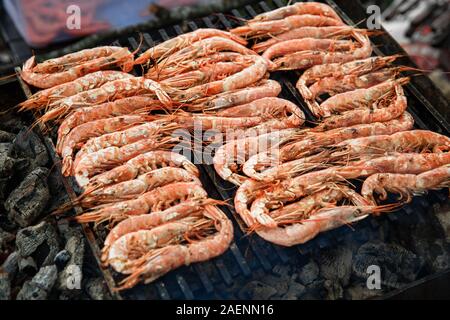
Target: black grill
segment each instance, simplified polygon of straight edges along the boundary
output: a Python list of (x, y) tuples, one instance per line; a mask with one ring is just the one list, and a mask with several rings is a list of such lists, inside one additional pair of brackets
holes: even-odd
[[(141, 284), (130, 290), (120, 293), (114, 293), (114, 298), (151, 299), (157, 298), (166, 299), (190, 299), (233, 298), (224, 289), (236, 283), (240, 284), (252, 278), (254, 273), (270, 271), (275, 265), (289, 263), (295, 255), (296, 261), (303, 256), (318, 250), (339, 245), (350, 235), (354, 237), (364, 236), (365, 232), (375, 230), (387, 219), (389, 223), (402, 223), (422, 220), (435, 206), (447, 200), (447, 193), (443, 191), (432, 191), (425, 197), (416, 197), (411, 203), (397, 212), (376, 218), (371, 217), (358, 223), (354, 232), (344, 227), (322, 234), (305, 244), (290, 248), (286, 248), (270, 244), (256, 235), (246, 236), (244, 232), (244, 224), (232, 208), (222, 208), (234, 222), (235, 230), (234, 241), (228, 251), (216, 259), (175, 270), (150, 285)], [(287, 1), (275, 0), (248, 5), (225, 14), (220, 13), (188, 22), (182, 25), (174, 25), (142, 34), (143, 40), (142, 51), (174, 36), (203, 27), (227, 29), (237, 26), (242, 19), (248, 19), (262, 12), (269, 11), (285, 5)], [(447, 102), (426, 77), (418, 77), (405, 87), (408, 100), (408, 111), (413, 115), (417, 128), (430, 130), (449, 135), (448, 115), (439, 112), (445, 110)], [(236, 188), (229, 183), (222, 180), (209, 164), (200, 167), (203, 184), (212, 198), (227, 200), (232, 199)], [(292, 101), (301, 107), (310, 123), (315, 120), (295, 88), (299, 73), (294, 72), (275, 72), (271, 77), (282, 85), (281, 97)], [(325, 1), (334, 8), (347, 24), (354, 25), (356, 21), (361, 21), (365, 14), (355, 1), (339, 1), (339, 6), (333, 1)], [(376, 55), (387, 55), (403, 52), (395, 41), (387, 34), (376, 38), (374, 42)], [(103, 242), (89, 228), (85, 227), (87, 238), (97, 259)], [(139, 45), (139, 35), (118, 39), (114, 44), (131, 47), (134, 51)], [(111, 288), (122, 277), (110, 270), (103, 270), (104, 278)], [(57, 164), (59, 157), (55, 154), (53, 144), (47, 139), (48, 146)], [(72, 184), (62, 176), (70, 195), (74, 196)], [(408, 65), (410, 61), (406, 58), (402, 58), (400, 63)]]

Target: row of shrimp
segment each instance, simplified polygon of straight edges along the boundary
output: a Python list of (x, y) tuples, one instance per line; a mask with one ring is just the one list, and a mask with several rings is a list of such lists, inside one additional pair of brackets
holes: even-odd
[(303, 70), (315, 65), (346, 62), (369, 57), (373, 51), (368, 36), (371, 32), (346, 25), (331, 7), (325, 4), (316, 2), (299, 2), (291, 5), (258, 15), (250, 20), (246, 21), (245, 25), (234, 28), (230, 32), (236, 35), (241, 36), (254, 42), (253, 49), (271, 62), (269, 66), (271, 71), (280, 70)]
[[(254, 17), (243, 26), (233, 29), (231, 33), (256, 41), (252, 48), (272, 62), (268, 70), (302, 70), (296, 86), (311, 112), (318, 118), (311, 128), (286, 128), (251, 137), (242, 136), (225, 144), (218, 149), (214, 158), (214, 168), (221, 178), (238, 186), (234, 199), (235, 209), (248, 228), (248, 232), (253, 232), (268, 241), (285, 247), (305, 243), (323, 232), (359, 221), (369, 216), (393, 211), (416, 195), (432, 190), (450, 187), (450, 138), (428, 130), (414, 130), (414, 119), (407, 111), (407, 98), (403, 88), (411, 79), (400, 74), (414, 69), (392, 65), (400, 56), (370, 57), (372, 50), (367, 31), (346, 26), (333, 10), (326, 5), (312, 2), (301, 2)], [(360, 44), (355, 47), (348, 40), (351, 36)], [(398, 198), (389, 197), (388, 193), (397, 194)]]

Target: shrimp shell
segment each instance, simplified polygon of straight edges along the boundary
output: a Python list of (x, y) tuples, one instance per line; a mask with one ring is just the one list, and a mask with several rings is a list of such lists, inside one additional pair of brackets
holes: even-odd
[(175, 182), (152, 190), (142, 194), (136, 198), (115, 203), (110, 203), (94, 208), (87, 212), (77, 216), (75, 220), (81, 223), (87, 223), (91, 222), (100, 223), (104, 221), (117, 222), (123, 220), (129, 216), (147, 214), (156, 211), (162, 211), (179, 203), (191, 199), (207, 199), (207, 192), (196, 182)]
[[(89, 73), (90, 73), (115, 66), (119, 66), (124, 72), (130, 72), (133, 66), (133, 55), (127, 48), (113, 47), (109, 47), (110, 53), (108, 56), (104, 56), (91, 60), (83, 61), (69, 68), (62, 71), (47, 73), (40, 73), (34, 70), (40, 70), (40, 65), (36, 65), (34, 56), (27, 60), (24, 65), (20, 74), (23, 80), (29, 84), (39, 88), (49, 88), (72, 81)], [(77, 52), (76, 55), (82, 56), (99, 48), (95, 48), (93, 49), (88, 49)]]
[(83, 158), (81, 158), (74, 170), (76, 180), (81, 187), (83, 187), (88, 183), (91, 176), (105, 171), (123, 163), (137, 156), (141, 153), (158, 149), (171, 147), (174, 142), (178, 141), (178, 139), (167, 137), (159, 138), (154, 136), (153, 138), (140, 140), (131, 144), (120, 147), (109, 147), (90, 154), (86, 154)]
[(120, 182), (135, 179), (137, 176), (159, 168), (170, 167), (182, 168), (195, 176), (199, 177), (199, 172), (196, 166), (184, 156), (180, 154), (168, 151), (159, 150), (157, 151), (152, 151), (141, 154), (129, 160), (124, 164), (101, 174), (93, 177), (90, 182), (86, 187), (87, 190)]
[(208, 28), (201, 28), (192, 32), (183, 34), (176, 37), (168, 40), (149, 49), (143, 53), (135, 60), (135, 64), (143, 64), (149, 61), (154, 61), (158, 59), (161, 59), (170, 55), (177, 51), (190, 46), (194, 43), (201, 40), (212, 37), (220, 37), (227, 38), (240, 44), (245, 46), (247, 43), (247, 41), (238, 36), (232, 34), (228, 32), (216, 29)]
[(97, 71), (81, 77), (70, 82), (64, 83), (48, 89), (42, 90), (34, 94), (25, 101), (17, 105), (20, 107), (19, 111), (32, 110), (40, 110), (52, 103), (60, 99), (72, 96), (81, 92), (100, 87), (107, 82), (122, 79), (132, 78), (134, 75), (119, 71)]

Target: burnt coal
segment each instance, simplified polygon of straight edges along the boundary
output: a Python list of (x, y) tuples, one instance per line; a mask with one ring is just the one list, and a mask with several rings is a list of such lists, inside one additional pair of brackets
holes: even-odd
[(324, 289), (325, 287), (327, 293), (326, 295), (326, 299), (329, 300), (340, 300), (344, 298), (344, 290), (342, 286), (341, 286), (339, 282), (337, 282), (329, 280), (325, 280), (324, 283)]
[(277, 294), (277, 290), (275, 288), (260, 281), (252, 281), (248, 283), (240, 290), (239, 295), (240, 299), (250, 299), (267, 300), (276, 295)]
[(65, 268), (59, 273), (58, 285), (59, 290), (64, 291), (69, 295), (78, 294), (77, 290), (73, 289), (80, 289), (79, 285), (83, 279), (83, 275), (82, 270), (84, 258), (85, 248), (85, 242), (83, 234), (78, 230), (73, 232), (71, 237), (67, 241), (65, 248), (70, 254), (70, 259), (67, 264)]
[(16, 240), (16, 247), (21, 257), (25, 257), (32, 256), (36, 261), (39, 266), (44, 266), (52, 264), (56, 255), (59, 251), (59, 239), (55, 228), (50, 223), (43, 221), (37, 225), (22, 229), (17, 233)]
[(339, 246), (339, 247), (322, 250), (317, 254), (316, 260), (320, 266), (320, 270), (322, 277), (333, 282), (339, 282), (343, 286), (347, 286), (349, 282), (352, 270), (352, 257), (353, 255), (352, 250), (344, 246)]
[(111, 300), (111, 297), (103, 279), (99, 277), (90, 279), (89, 280), (86, 284), (86, 290), (89, 296), (92, 300)]
[(288, 290), (285, 295), (282, 296), (282, 299), (289, 300), (296, 300), (303, 297), (304, 294), (306, 290), (305, 286), (295, 281), (295, 278), (292, 278), (289, 282), (289, 286)]
[(319, 268), (317, 264), (312, 260), (311, 261), (302, 267), (300, 269), (298, 276), (299, 281), (304, 285), (308, 285), (310, 284), (318, 278), (319, 274)]
[(52, 265), (41, 268), (37, 274), (33, 277), (31, 281), (26, 281), (17, 296), (17, 300), (42, 300), (47, 299), (48, 295), (53, 287), (56, 281), (57, 277), (57, 269), (55, 265)]
[(11, 282), (9, 277), (7, 273), (4, 273), (0, 272), (0, 300), (10, 300), (11, 298)]
[(357, 253), (354, 258), (353, 263), (353, 271), (359, 278), (367, 279), (369, 275), (368, 270), (369, 266), (379, 266), (381, 273), (381, 284), (393, 288), (400, 288), (404, 285), (413, 281), (416, 279), (424, 264), (423, 259), (403, 247), (396, 244), (389, 244), (378, 241), (372, 241), (364, 244), (359, 248)]
[(32, 130), (28, 128), (23, 128), (18, 134), (14, 140), (13, 145), (13, 151), (17, 158), (22, 158), (27, 159), (28, 163), (26, 167), (27, 169), (26, 173), (30, 172), (39, 167), (43, 167), (47, 165), (49, 161), (49, 157), (45, 146), (37, 134)]
[(435, 215), (439, 223), (443, 233), (444, 234), (447, 241), (450, 242), (450, 206), (447, 205), (434, 209)]
[(15, 135), (6, 131), (0, 130), (0, 143), (7, 142), (12, 142), (14, 140), (15, 136)]
[(368, 289), (367, 285), (364, 283), (357, 283), (355, 284), (350, 286), (346, 289), (345, 294), (345, 298), (349, 300), (365, 300), (373, 298), (379, 296), (384, 293), (382, 289)]
[(18, 265), (19, 255), (17, 251), (14, 251), (6, 258), (1, 267), (2, 270), (9, 275), (10, 280), (14, 279), (17, 273), (18, 269)]
[(9, 196), (5, 202), (5, 208), (8, 212), (8, 218), (22, 227), (27, 227), (37, 220), (43, 212), (50, 198), (49, 190), (47, 184), (48, 169), (46, 168), (39, 167), (26, 176), (26, 177), (21, 183)]
[(0, 258), (4, 253), (8, 252), (9, 248), (11, 247), (11, 243), (14, 241), (15, 237), (15, 235), (9, 232), (5, 231), (0, 228)]
[(12, 144), (10, 143), (0, 143), (0, 198), (3, 199), (7, 195), (4, 190), (7, 190), (7, 186), (10, 179), (14, 174), (14, 170), (17, 160), (11, 156)]
[(32, 275), (36, 274), (38, 268), (36, 263), (34, 259), (30, 256), (29, 257), (21, 258), (18, 261), (18, 268), (20, 273), (28, 275)]
[(58, 270), (62, 270), (67, 264), (70, 260), (71, 258), (71, 254), (68, 250), (64, 249), (63, 248), (55, 257), (54, 262), (58, 269)]

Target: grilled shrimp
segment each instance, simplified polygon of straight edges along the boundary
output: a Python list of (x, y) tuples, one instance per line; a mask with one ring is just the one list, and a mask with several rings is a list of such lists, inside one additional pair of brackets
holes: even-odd
[(390, 80), (366, 89), (357, 89), (353, 91), (342, 93), (329, 98), (320, 105), (316, 116), (327, 117), (333, 114), (354, 109), (367, 107), (387, 94), (394, 89), (396, 85), (402, 85), (409, 82), (408, 76), (394, 80)]
[(247, 158), (264, 150), (268, 150), (288, 141), (296, 138), (300, 131), (297, 129), (284, 129), (286, 130), (276, 131), (255, 137), (249, 137), (231, 141), (225, 144), (218, 149), (213, 159), (214, 167), (217, 173), (225, 180), (227, 180), (235, 184), (240, 185), (246, 178), (236, 173), (238, 169), (239, 164), (244, 163)]
[(315, 65), (303, 72), (296, 85), (297, 88), (301, 94), (305, 99), (311, 99), (312, 95), (307, 86), (321, 79), (329, 77), (339, 78), (348, 75), (360, 76), (380, 69), (390, 64), (398, 58), (398, 54), (393, 56), (379, 57), (380, 56), (371, 57), (364, 59), (356, 60), (344, 63), (331, 63)]
[(208, 204), (212, 205), (217, 203), (217, 200), (208, 198), (208, 199), (187, 200), (182, 202), (163, 211), (158, 211), (147, 214), (134, 216), (130, 216), (126, 219), (120, 222), (114, 227), (111, 229), (106, 238), (102, 250), (102, 261), (106, 262), (108, 257), (110, 246), (118, 239), (124, 235), (133, 232), (141, 230), (148, 230), (171, 221), (175, 221), (190, 216), (199, 216), (203, 214), (204, 206)]
[(84, 50), (58, 58), (49, 60), (43, 63), (36, 65), (34, 56), (27, 60), (24, 65), (21, 74), (24, 81), (38, 88), (49, 88), (72, 81), (87, 74), (107, 68), (118, 66), (125, 72), (131, 71), (134, 63), (133, 55), (127, 48), (115, 47), (99, 47), (97, 48)]
[(152, 80), (139, 77), (134, 77), (129, 79), (122, 79), (109, 82), (98, 88), (79, 93), (73, 96), (59, 100), (49, 106), (52, 110), (48, 111), (38, 120), (43, 123), (63, 117), (70, 111), (75, 110), (79, 108), (92, 106), (111, 101), (127, 97), (145, 94), (154, 94), (164, 106), (171, 106), (171, 100), (160, 84)]
[(385, 211), (390, 210), (390, 207), (382, 206), (340, 206), (331, 208), (324, 208), (317, 211), (309, 218), (303, 219), (297, 223), (283, 227), (269, 228), (263, 228), (255, 231), (257, 234), (265, 240), (279, 245), (288, 247), (304, 243), (316, 237), (319, 233), (334, 229), (344, 225), (348, 225), (361, 220), (372, 214)]
[(193, 111), (198, 111), (202, 110), (211, 111), (246, 104), (259, 99), (267, 97), (277, 97), (281, 91), (281, 86), (277, 81), (271, 80), (262, 80), (253, 86), (248, 87), (225, 92), (214, 96), (196, 100), (193, 106), (188, 106), (188, 110)]
[(434, 132), (426, 130), (412, 130), (410, 131), (399, 132), (391, 135), (385, 135), (371, 136), (347, 140), (346, 140), (332, 147), (334, 151), (331, 156), (355, 156), (363, 154), (383, 154), (389, 152), (413, 152), (420, 153), (429, 152), (438, 153), (446, 151), (450, 151), (450, 138)]
[(93, 177), (86, 187), (86, 190), (94, 189), (112, 184), (134, 179), (138, 176), (147, 172), (161, 168), (168, 167), (182, 168), (192, 174), (198, 177), (199, 173), (197, 167), (184, 156), (180, 154), (168, 151), (159, 150), (157, 151), (151, 151), (137, 156), (123, 164), (99, 175)]
[(303, 15), (308, 14), (328, 17), (336, 20), (341, 21), (341, 19), (333, 9), (329, 6), (325, 4), (317, 2), (300, 2), (290, 5), (286, 6), (267, 12), (262, 13), (247, 21), (249, 23), (259, 22), (262, 21), (279, 20), (285, 18), (289, 16), (298, 15)]
[(229, 76), (221, 80), (215, 81), (205, 84), (199, 85), (184, 91), (173, 99), (181, 101), (187, 101), (197, 99), (203, 97), (237, 89), (244, 88), (258, 81), (264, 77), (268, 68), (269, 61), (258, 55), (253, 55), (245, 57), (253, 61), (253, 62), (250, 66), (237, 73)]
[(392, 192), (400, 195), (400, 199), (404, 199), (408, 202), (411, 201), (412, 196), (425, 193), (428, 190), (450, 187), (450, 165), (446, 165), (441, 167), (415, 175), (416, 174), (406, 174), (380, 173), (369, 176), (364, 182), (362, 187), (361, 194), (375, 204), (374, 193), (380, 194), (380, 200), (385, 200), (387, 197), (387, 192)]
[[(398, 117), (404, 113), (407, 108), (407, 100), (404, 94), (403, 87), (399, 84), (395, 84), (395, 95), (390, 102), (390, 95), (386, 96), (380, 101), (374, 103), (375, 108), (359, 108), (344, 112), (339, 115), (333, 115), (324, 119), (312, 130), (318, 132), (360, 124), (369, 124), (375, 122), (384, 122)], [(389, 103), (387, 107), (382, 107), (382, 105), (388, 103)]]
[(57, 140), (59, 145), (61, 144), (72, 129), (85, 123), (101, 119), (131, 114), (147, 113), (153, 110), (163, 110), (164, 108), (160, 101), (152, 97), (142, 96), (133, 96), (130, 97), (104, 103), (90, 107), (86, 107), (80, 108), (68, 115), (61, 124), (58, 129), (58, 136)]
[(81, 223), (87, 223), (91, 222), (100, 223), (105, 221), (116, 222), (123, 220), (129, 216), (136, 215), (147, 214), (156, 211), (161, 211), (178, 204), (183, 201), (190, 199), (207, 199), (207, 192), (196, 182), (176, 182), (152, 190), (142, 194), (136, 198), (115, 203), (107, 204), (100, 206), (80, 215), (74, 219)]
[(318, 65), (334, 63), (343, 63), (354, 60), (368, 58), (372, 52), (372, 47), (369, 39), (366, 35), (354, 30), (353, 35), (359, 46), (355, 48), (352, 47), (350, 50), (342, 51), (310, 51), (310, 50), (295, 52), (284, 56), (275, 60), (270, 70), (303, 70), (311, 67), (315, 65)]
[(49, 105), (57, 100), (72, 96), (81, 92), (100, 87), (107, 82), (122, 79), (132, 78), (134, 75), (119, 71), (97, 71), (81, 77), (70, 82), (64, 83), (48, 89), (42, 90), (34, 94), (25, 101), (19, 104), (20, 111), (31, 110), (39, 110), (44, 109)]
[(320, 39), (339, 38), (350, 33), (351, 30), (354, 30), (353, 27), (347, 26), (331, 26), (329, 27), (303, 27), (292, 29), (283, 33), (279, 34), (274, 37), (262, 42), (257, 43), (251, 48), (256, 52), (261, 53), (267, 50), (275, 44), (289, 40), (297, 39), (310, 38)]
[(83, 146), (77, 154), (74, 166), (76, 167), (80, 159), (84, 157), (84, 155), (99, 151), (109, 147), (120, 147), (145, 139), (149, 139), (156, 136), (160, 137), (162, 135), (167, 136), (180, 126), (175, 123), (162, 120), (156, 120), (154, 121), (148, 122), (141, 124), (135, 124), (127, 129), (113, 132), (99, 136), (90, 138)]
[[(220, 255), (227, 250), (233, 238), (233, 227), (231, 222), (221, 210), (214, 206), (206, 205), (204, 215), (206, 222), (211, 221), (214, 228), (217, 232), (210, 234), (206, 233), (200, 240), (188, 242), (186, 245), (170, 245), (160, 249), (152, 250), (145, 254), (135, 266), (132, 274), (122, 281), (122, 285), (119, 290), (130, 288), (134, 286), (139, 280), (143, 278), (145, 283), (151, 282), (168, 272), (180, 266), (208, 260)], [(201, 234), (201, 228), (199, 232), (194, 230), (194, 234)]]
[(138, 176), (136, 179), (120, 182), (116, 184), (97, 189), (91, 192), (87, 192), (81, 195), (75, 202), (85, 208), (91, 208), (98, 205), (105, 204), (127, 200), (159, 187), (176, 182), (193, 182), (200, 186), (201, 186), (201, 182), (196, 176), (181, 168), (166, 167), (150, 171)]
[(152, 138), (140, 140), (136, 142), (120, 147), (109, 147), (90, 154), (86, 154), (83, 158), (80, 159), (74, 170), (76, 180), (81, 187), (85, 186), (89, 181), (90, 177), (96, 174), (104, 172), (133, 158), (142, 153), (158, 149), (169, 148), (175, 142), (179, 140), (175, 138), (165, 137), (152, 137)]
[(368, 88), (388, 80), (393, 80), (400, 71), (407, 70), (407, 67), (392, 67), (383, 69), (362, 75), (358, 75), (352, 74), (339, 77), (327, 77), (319, 80), (311, 86), (309, 88), (312, 95), (310, 99), (314, 100), (321, 95), (326, 93), (331, 96), (348, 91), (359, 89)]
[(274, 203), (294, 201), (305, 195), (312, 190), (314, 191), (324, 183), (329, 182), (339, 182), (360, 177), (366, 177), (376, 173), (403, 173), (418, 174), (450, 163), (450, 153), (410, 154), (404, 154), (401, 153), (392, 155), (366, 160), (368, 159), (355, 162), (343, 167), (333, 167), (326, 169), (309, 173), (290, 179), (284, 180), (279, 184), (271, 188), (265, 193), (254, 201), (249, 214), (262, 224), (266, 226), (273, 226), (271, 218), (268, 214), (270, 205)]
[(135, 64), (143, 64), (149, 61), (153, 62), (159, 59), (160, 60), (180, 50), (190, 46), (195, 42), (208, 38), (214, 37), (218, 37), (227, 38), (240, 44), (245, 46), (247, 44), (246, 40), (245, 40), (238, 36), (232, 34), (228, 32), (216, 29), (208, 28), (201, 28), (192, 32), (183, 34), (176, 37), (168, 40), (149, 49), (143, 53), (135, 60)]
[[(276, 168), (267, 169), (272, 165), (279, 164), (292, 160), (301, 158), (311, 154), (320, 148), (335, 145), (343, 141), (360, 137), (383, 135), (388, 135), (397, 132), (409, 130), (413, 127), (414, 122), (412, 116), (405, 112), (403, 115), (396, 119), (381, 123), (376, 122), (374, 123), (357, 125), (330, 130), (322, 133), (317, 132), (309, 133), (304, 136), (300, 140), (288, 143), (281, 147), (279, 152), (263, 152), (256, 154), (248, 159), (243, 166), (244, 171), (248, 176), (258, 180), (264, 180), (267, 173), (267, 180), (273, 179), (273, 173), (277, 173)], [(324, 154), (322, 162), (325, 164), (328, 158)], [(289, 172), (294, 173), (292, 170), (286, 170), (285, 173)]]
[(231, 33), (237, 35), (245, 37), (268, 37), (271, 35), (276, 35), (290, 30), (296, 28), (311, 26), (319, 27), (322, 26), (339, 26), (344, 24), (339, 20), (327, 17), (308, 14), (302, 15), (292, 15), (278, 20), (254, 22), (230, 30)]
[(72, 153), (82, 146), (89, 138), (101, 136), (106, 133), (114, 132), (118, 130), (129, 128), (131, 126), (142, 123), (151, 119), (151, 117), (142, 115), (128, 115), (126, 116), (122, 116), (111, 118), (97, 120), (83, 124), (75, 128), (67, 135), (65, 139), (57, 144), (57, 150), (59, 150), (63, 159), (63, 174), (66, 176), (70, 175), (72, 170)]

